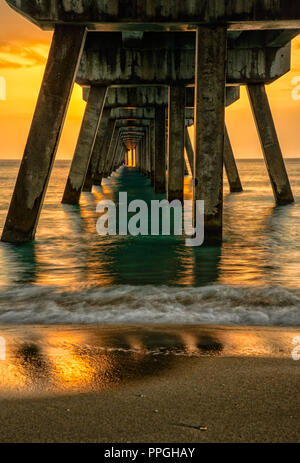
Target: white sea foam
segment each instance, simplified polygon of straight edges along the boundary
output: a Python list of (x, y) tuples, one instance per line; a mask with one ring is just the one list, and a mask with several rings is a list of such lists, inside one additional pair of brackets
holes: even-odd
[(5, 290), (0, 293), (0, 323), (37, 324), (87, 324), (102, 323), (106, 324), (139, 323), (213, 324), (236, 325), (288, 325), (293, 326), (300, 325), (300, 291), (287, 289), (279, 287), (255, 287), (249, 288), (214, 285), (203, 287), (129, 286), (118, 286), (107, 288), (92, 288), (66, 292), (55, 288), (34, 286), (21, 287)]

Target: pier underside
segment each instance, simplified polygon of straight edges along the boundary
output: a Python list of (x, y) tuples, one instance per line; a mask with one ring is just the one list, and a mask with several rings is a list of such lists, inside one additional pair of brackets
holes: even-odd
[(79, 0), (74, 2), (70, 0), (54, 0), (50, 2), (37, 0), (6, 0), (9, 5), (44, 29), (52, 29), (56, 23), (74, 24), (72, 25), (84, 24), (89, 30), (110, 31), (181, 31), (196, 30), (198, 25), (209, 25), (224, 24), (228, 30), (239, 31), (270, 29), (277, 29), (300, 28), (300, 5), (293, 0), (272, 0), (235, 0), (228, 2), (224, 0), (189, 0), (185, 2), (178, 0), (155, 0), (148, 2), (141, 0), (134, 0), (130, 2), (123, 0), (100, 0), (93, 2), (86, 0)]
[[(204, 200), (205, 244), (219, 245), (222, 241), (223, 205), (223, 168), (224, 165), (232, 192), (242, 192), (242, 186), (225, 124), (225, 107), (239, 99), (239, 86), (247, 85), (250, 100), (273, 190), (276, 203), (281, 205), (293, 202), (293, 197), (264, 85), (272, 83), (290, 70), (291, 42), (300, 29), (300, 5), (293, 1), (254, 1), (217, 1), (191, 0), (184, 3), (178, 0), (146, 2), (142, 1), (102, 0), (93, 3), (87, 0), (42, 1), (16, 0), (7, 3), (43, 29), (54, 29), (53, 41), (38, 101), (2, 237), (7, 242), (25, 242), (34, 239), (74, 82), (83, 86), (83, 95), (87, 105), (63, 198), (64, 203), (79, 204), (81, 191), (89, 191), (121, 165), (128, 162), (128, 150), (134, 150), (136, 165), (150, 180), (155, 192), (168, 195), (166, 199), (183, 201), (184, 176), (188, 171), (193, 175), (194, 209), (198, 200)], [(194, 141), (191, 142), (187, 128), (194, 123)]]

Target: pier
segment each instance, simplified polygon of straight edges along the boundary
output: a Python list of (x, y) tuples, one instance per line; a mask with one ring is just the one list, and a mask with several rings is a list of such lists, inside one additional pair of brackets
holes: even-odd
[[(54, 30), (52, 43), (38, 100), (2, 236), (3, 241), (13, 243), (27, 242), (34, 239), (72, 91), (75, 81), (83, 87), (83, 96), (87, 104), (62, 200), (66, 204), (78, 204), (82, 191), (91, 191), (93, 185), (98, 185), (122, 164), (128, 163), (128, 150), (134, 150), (136, 167), (149, 178), (156, 193), (166, 194), (168, 200), (183, 200), (184, 175), (188, 170), (193, 176), (194, 203), (198, 200), (205, 200), (205, 244), (220, 245), (222, 241), (223, 205), (223, 171), (225, 166), (231, 192), (242, 192), (242, 186), (225, 123), (225, 107), (235, 102), (239, 97), (240, 86), (246, 86), (272, 187), (276, 205), (286, 205), (294, 201), (265, 87), (290, 71), (291, 41), (300, 32), (300, 6), (294, 0), (280, 1), (256, 0), (227, 2), (223, 0), (151, 1), (100, 0), (92, 4), (83, 0), (70, 1), (6, 0), (9, 5), (44, 30)], [(190, 139), (187, 127), (194, 124), (194, 141)]]

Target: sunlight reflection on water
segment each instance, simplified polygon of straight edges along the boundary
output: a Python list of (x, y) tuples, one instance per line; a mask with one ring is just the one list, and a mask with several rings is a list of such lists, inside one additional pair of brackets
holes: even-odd
[[(148, 180), (134, 169), (121, 169), (110, 178), (104, 180), (102, 188), (96, 187), (92, 194), (83, 193), (79, 207), (62, 205), (60, 202), (69, 166), (68, 162), (60, 161), (56, 164), (42, 213), (35, 242), (21, 246), (0, 244), (0, 257), (2, 264), (0, 272), (0, 283), (1, 287), (21, 284), (54, 285), (70, 289), (88, 285), (107, 286), (124, 284), (135, 285), (187, 285), (198, 286), (210, 284), (243, 285), (251, 286), (262, 285), (280, 285), (291, 288), (299, 288), (300, 270), (300, 161), (287, 160), (287, 165), (297, 204), (275, 208), (271, 188), (263, 161), (238, 161), (244, 192), (239, 194), (229, 194), (227, 183), (225, 187), (224, 214), (224, 241), (222, 247), (204, 248), (187, 248), (182, 237), (137, 237), (127, 236), (99, 237), (96, 232), (96, 203), (104, 197), (115, 200), (119, 191), (128, 191), (128, 199), (143, 199), (147, 201), (163, 197), (154, 194)], [(0, 225), (3, 226), (19, 163), (11, 161), (0, 161), (0, 193)], [(185, 197), (191, 199), (191, 178), (185, 177)]]

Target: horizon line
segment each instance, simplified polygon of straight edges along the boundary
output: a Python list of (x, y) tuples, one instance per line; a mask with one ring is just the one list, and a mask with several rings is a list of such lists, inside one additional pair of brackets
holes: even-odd
[[(235, 159), (240, 161), (247, 160), (259, 160), (264, 161), (264, 158), (262, 157), (235, 157)], [(22, 161), (22, 158), (1, 158), (0, 156), (0, 161)], [(300, 160), (300, 155), (296, 157), (294, 156), (283, 156), (283, 159), (286, 160)], [(55, 159), (55, 161), (72, 161), (73, 158), (57, 158), (59, 159)]]

